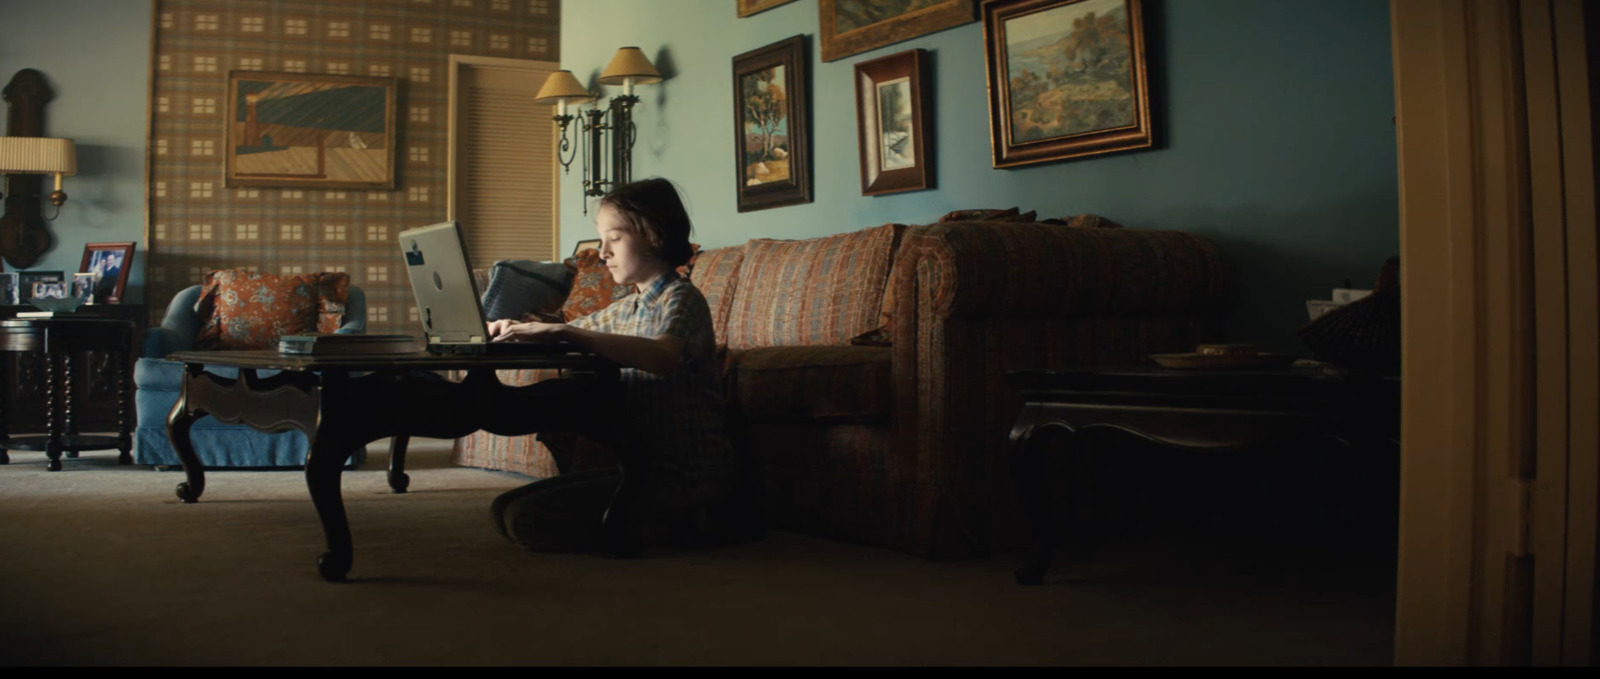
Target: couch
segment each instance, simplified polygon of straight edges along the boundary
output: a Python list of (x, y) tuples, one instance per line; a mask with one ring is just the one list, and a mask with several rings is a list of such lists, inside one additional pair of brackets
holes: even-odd
[[(135, 464), (176, 467), (182, 465), (167, 436), (166, 420), (180, 394), (183, 364), (164, 358), (175, 352), (194, 349), (210, 318), (196, 307), (202, 298), (203, 284), (183, 289), (169, 302), (161, 326), (146, 330), (142, 356), (134, 365), (136, 424), (132, 441)], [(298, 431), (263, 433), (242, 424), (226, 424), (206, 416), (193, 423), (190, 436), (198, 457), (206, 468), (284, 468), (303, 467), (309, 448), (305, 435)], [(330, 317), (324, 329), (342, 334), (365, 333), (366, 309), (364, 292), (344, 277), (343, 300), (325, 306)], [(217, 366), (205, 368), (209, 372), (230, 378), (238, 377), (238, 368)], [(259, 338), (256, 343), (276, 345), (276, 334)], [(352, 462), (359, 464), (365, 456), (364, 448), (356, 452)], [(263, 378), (277, 371), (262, 371)], [(316, 331), (316, 327), (295, 330)], [(204, 348), (233, 348), (222, 346)]]
[[(1184, 232), (1122, 228), (1091, 215), (1046, 222), (1021, 221), (1013, 211), (953, 214), (947, 222), (914, 226), (894, 224), (820, 238), (789, 241), (763, 239), (698, 253), (689, 275), (713, 309), (731, 430), (766, 524), (841, 540), (883, 546), (929, 557), (975, 555), (1024, 545), (1025, 531), (1009, 472), (1008, 435), (1022, 400), (1003, 380), (1008, 369), (1143, 365), (1150, 353), (1189, 351), (1197, 344), (1223, 339), (1223, 319), (1232, 298), (1230, 277), (1213, 242)], [(532, 437), (506, 438), (480, 432), (455, 442), (455, 463), (545, 477), (558, 473), (548, 450)], [(550, 376), (539, 372), (504, 372), (501, 381), (520, 385)]]

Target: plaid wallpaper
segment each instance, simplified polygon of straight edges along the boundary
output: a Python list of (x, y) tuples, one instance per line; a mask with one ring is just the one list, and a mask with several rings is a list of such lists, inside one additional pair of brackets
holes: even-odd
[[(156, 0), (154, 37), (149, 230), (147, 237), (147, 301), (154, 325), (159, 323), (169, 299), (213, 269), (241, 268), (264, 273), (347, 272), (368, 297), (368, 333), (418, 334), (416, 312), (393, 238), (399, 230), (440, 221), (446, 217), (448, 58), (453, 54), (559, 61), (560, 0)], [(396, 77), (396, 188), (390, 192), (224, 187), (226, 91), (230, 69)]]

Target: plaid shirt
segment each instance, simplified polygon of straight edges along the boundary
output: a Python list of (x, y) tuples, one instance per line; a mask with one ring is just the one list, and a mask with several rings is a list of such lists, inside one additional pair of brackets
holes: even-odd
[(594, 331), (651, 338), (669, 334), (684, 340), (684, 362), (680, 370), (667, 376), (625, 367), (621, 371), (626, 416), (645, 460), (651, 466), (651, 490), (677, 500), (700, 504), (728, 488), (733, 477), (733, 449), (726, 433), (711, 313), (704, 296), (686, 279), (670, 270), (643, 290), (616, 301), (596, 313), (573, 320), (569, 325)]

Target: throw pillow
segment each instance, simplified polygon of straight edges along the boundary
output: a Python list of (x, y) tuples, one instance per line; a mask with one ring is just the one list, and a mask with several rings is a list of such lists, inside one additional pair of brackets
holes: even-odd
[(1108, 219), (1092, 214), (1082, 214), (1068, 217), (1044, 220), (1042, 223), (1061, 225), (1080, 228), (1123, 228), (1120, 224)]
[(240, 270), (220, 270), (207, 273), (202, 283), (202, 293), (194, 306), (201, 327), (194, 345), (196, 349), (276, 349), (279, 338), (285, 335), (316, 332), (333, 333), (342, 325), (350, 284), (348, 274), (341, 272), (282, 275), (261, 274)]
[(884, 288), (904, 225), (889, 224), (853, 232), (803, 240), (752, 239), (746, 243), (728, 318), (726, 345), (735, 350), (761, 346), (840, 345), (880, 324)]
[(565, 323), (596, 312), (633, 292), (633, 286), (615, 284), (597, 249), (585, 249), (566, 259), (564, 263), (574, 271), (570, 292), (558, 311)]
[(530, 317), (542, 320), (560, 320), (559, 311), (566, 299), (571, 288), (574, 271), (562, 262), (538, 262), (530, 260), (501, 260), (490, 267), (488, 285), (483, 290), (482, 301), (486, 320), (512, 319), (520, 321)]

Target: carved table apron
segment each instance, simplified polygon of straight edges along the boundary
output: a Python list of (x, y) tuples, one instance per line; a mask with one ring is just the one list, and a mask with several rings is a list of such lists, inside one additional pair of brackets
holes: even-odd
[(1054, 448), (1043, 434), (1059, 433), (1069, 448), (1077, 447), (1078, 434), (1091, 427), (1121, 430), (1167, 446), (1187, 450), (1222, 451), (1322, 435), (1350, 443), (1358, 441), (1386, 442), (1399, 446), (1399, 379), (1302, 368), (1266, 371), (1202, 371), (1129, 368), (1100, 370), (1007, 372), (1006, 380), (1022, 394), (1024, 406), (1011, 432), (1014, 481), (1028, 522), (1033, 545), (1019, 562), (1013, 574), (1020, 585), (1040, 585), (1052, 559), (1048, 482), (1044, 457)]
[[(566, 375), (588, 375), (598, 379), (617, 380), (618, 366), (594, 356), (579, 354), (534, 356), (437, 356), (426, 354), (321, 357), (281, 355), (273, 351), (186, 351), (168, 357), (185, 364), (180, 397), (168, 416), (168, 435), (184, 467), (186, 481), (177, 486), (177, 495), (184, 504), (197, 502), (205, 489), (204, 469), (187, 435), (195, 420), (208, 415), (223, 422), (248, 425), (263, 432), (302, 431), (310, 444), (305, 470), (308, 489), (324, 529), (328, 550), (318, 558), (318, 571), (326, 581), (343, 581), (352, 565), (353, 547), (341, 492), (342, 464), (358, 447), (387, 436), (394, 439), (388, 480), (395, 492), (404, 492), (409, 480), (402, 470), (406, 440), (411, 436), (454, 439), (481, 429), (508, 436), (535, 433), (524, 416), (539, 400), (532, 398), (536, 385), (512, 388), (497, 381), (496, 369), (562, 369)], [(613, 551), (624, 556), (636, 548), (619, 503), (633, 484), (624, 463), (623, 482), (605, 520)], [(204, 371), (206, 365), (239, 367), (238, 379), (225, 378)], [(460, 382), (448, 382), (430, 372), (465, 369), (467, 376)], [(281, 370), (271, 377), (258, 377), (257, 370)]]

